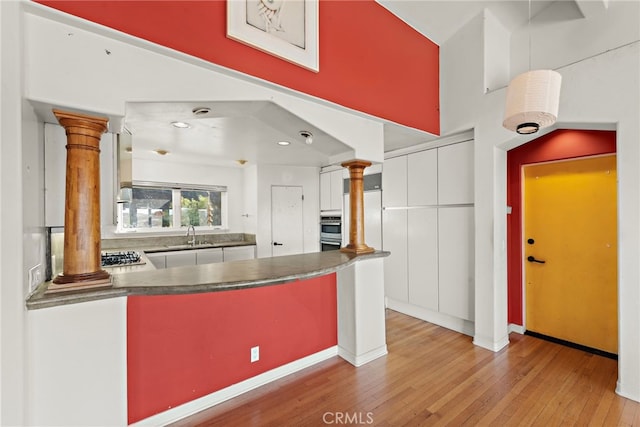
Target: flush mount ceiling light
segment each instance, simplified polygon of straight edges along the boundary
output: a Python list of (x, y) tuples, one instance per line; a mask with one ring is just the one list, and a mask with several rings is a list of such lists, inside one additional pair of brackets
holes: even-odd
[(290, 142), (286, 141), (280, 141), (276, 143), (281, 146), (286, 146), (290, 145)]
[(503, 127), (519, 134), (535, 134), (539, 129), (553, 125), (557, 119), (561, 84), (561, 76), (558, 72), (551, 70), (531, 70), (531, 0), (529, 0), (529, 17), (528, 21), (529, 45), (529, 71), (515, 77), (509, 84), (507, 91)]
[(313, 136), (311, 132), (309, 131), (303, 130), (299, 132), (300, 135), (305, 138), (305, 143), (309, 145), (313, 143)]
[(190, 124), (180, 121), (173, 121), (175, 122), (171, 122), (171, 125), (177, 128), (183, 129), (190, 128)]
[(248, 161), (244, 159), (238, 159), (240, 160), (236, 160), (238, 164), (243, 165), (247, 163)]
[(170, 153), (169, 152), (168, 150), (161, 149), (158, 149), (154, 150), (154, 152), (159, 155), (163, 156)]

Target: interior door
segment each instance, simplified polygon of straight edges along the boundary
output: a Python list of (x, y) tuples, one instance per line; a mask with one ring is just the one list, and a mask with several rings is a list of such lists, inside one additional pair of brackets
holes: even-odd
[(524, 185), (524, 231), (525, 313), (527, 330), (612, 353), (617, 353), (617, 224), (616, 155), (532, 165), (523, 167)]
[(272, 189), (272, 256), (277, 256), (301, 253), (304, 253), (303, 206), (303, 194), (302, 187), (298, 186), (273, 186)]

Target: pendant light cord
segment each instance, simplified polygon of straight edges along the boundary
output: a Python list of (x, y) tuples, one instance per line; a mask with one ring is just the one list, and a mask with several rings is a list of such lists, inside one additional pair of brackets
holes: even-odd
[(529, 0), (528, 3), (528, 24), (527, 28), (528, 32), (528, 48), (529, 52), (528, 65), (528, 71), (531, 71), (531, 62), (532, 52), (531, 31), (531, 0)]

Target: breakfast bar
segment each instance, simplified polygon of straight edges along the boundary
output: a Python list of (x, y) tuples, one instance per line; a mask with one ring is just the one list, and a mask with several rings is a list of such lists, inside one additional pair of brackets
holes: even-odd
[[(111, 274), (112, 286), (64, 292), (46, 292), (47, 282), (27, 299), (29, 323), (29, 344), (39, 348), (33, 380), (38, 384), (36, 397), (48, 420), (79, 421), (98, 414), (116, 424), (166, 424), (221, 402), (233, 396), (337, 355), (355, 366), (359, 366), (386, 354), (384, 311), (383, 262), (388, 253), (380, 251), (360, 255), (336, 251), (331, 251), (190, 266), (156, 269), (149, 263)], [(77, 408), (73, 398), (88, 394), (96, 404)]]

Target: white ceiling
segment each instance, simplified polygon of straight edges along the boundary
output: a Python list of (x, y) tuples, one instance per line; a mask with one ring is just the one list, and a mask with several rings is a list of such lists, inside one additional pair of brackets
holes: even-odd
[[(127, 103), (124, 126), (132, 135), (133, 157), (185, 163), (205, 163), (211, 165), (240, 166), (240, 161), (246, 161), (248, 165), (258, 163), (277, 165), (319, 166), (327, 165), (330, 157), (350, 150), (349, 147), (291, 112), (270, 101), (226, 101), (218, 102)], [(190, 128), (180, 129), (172, 126), (173, 120), (189, 123)], [(311, 132), (314, 141), (309, 145), (301, 134), (301, 130)], [(209, 113), (193, 114), (194, 108), (209, 108)], [(157, 155), (156, 150), (165, 150), (170, 152), (163, 156)], [(288, 146), (277, 145), (281, 141), (291, 142)]]

